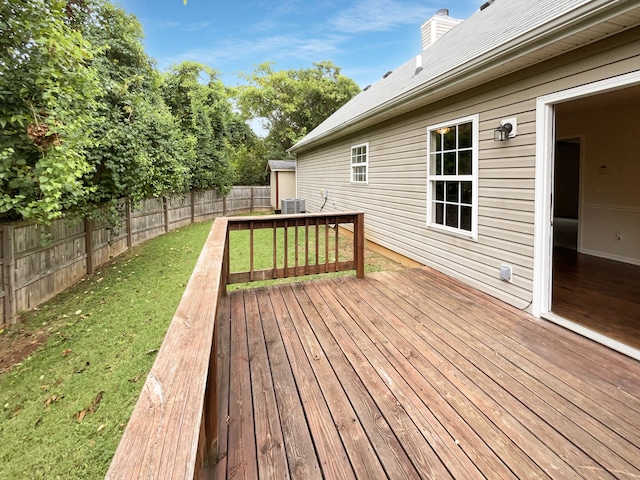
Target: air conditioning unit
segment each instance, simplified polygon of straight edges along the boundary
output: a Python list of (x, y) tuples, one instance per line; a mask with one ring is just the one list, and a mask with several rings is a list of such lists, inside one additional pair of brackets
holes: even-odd
[(281, 199), (281, 213), (286, 215), (290, 214), (305, 213), (305, 199), (300, 199), (294, 198), (296, 199)]

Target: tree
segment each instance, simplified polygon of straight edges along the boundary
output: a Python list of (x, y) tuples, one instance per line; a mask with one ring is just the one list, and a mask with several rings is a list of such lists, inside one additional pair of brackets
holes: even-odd
[(269, 157), (267, 151), (265, 143), (251, 128), (242, 117), (239, 116), (228, 125), (229, 137), (228, 136), (229, 151), (229, 157), (231, 165), (234, 171), (234, 185), (268, 185), (268, 174), (266, 170), (267, 161)]
[(126, 196), (135, 202), (154, 195), (184, 190), (187, 185), (187, 164), (191, 163), (195, 153), (195, 142), (174, 129), (174, 118), (164, 103), (160, 91), (160, 76), (142, 46), (142, 28), (135, 18), (105, 0), (44, 1), (40, 0), (5, 0), (0, 6), (0, 101), (0, 219), (34, 219), (47, 222), (62, 216), (63, 212), (96, 215), (114, 213), (116, 200)]
[(195, 141), (195, 154), (188, 166), (190, 187), (203, 189), (215, 187), (224, 195), (229, 191), (233, 183), (233, 170), (229, 162), (230, 150), (228, 125), (238, 116), (232, 110), (227, 91), (214, 70), (195, 62), (184, 62), (172, 67), (163, 77), (162, 91), (165, 101), (178, 121), (183, 135)]
[(107, 210), (113, 212), (117, 199), (127, 197), (134, 203), (149, 197), (186, 190), (188, 182), (188, 170), (186, 166), (194, 158), (194, 142), (175, 129), (175, 120), (163, 100), (160, 88), (161, 78), (152, 61), (144, 52), (142, 27), (135, 17), (108, 2), (100, 0), (78, 0), (67, 3), (68, 22), (94, 44), (103, 46), (94, 61), (102, 87), (102, 93), (98, 98), (98, 112), (102, 122), (94, 132), (96, 141), (86, 154), (93, 170), (84, 177), (85, 186), (92, 192), (88, 195), (85, 211), (93, 214)]
[(242, 76), (248, 81), (248, 85), (238, 87), (238, 103), (244, 114), (251, 118), (262, 118), (269, 133), (266, 138), (267, 146), (273, 158), (284, 158), (288, 149), (358, 93), (361, 89), (354, 81), (340, 74), (340, 68), (328, 61), (313, 63), (314, 67), (306, 69), (274, 71), (271, 63), (264, 63), (258, 66), (253, 73)]
[(92, 131), (97, 123), (95, 114), (96, 98), (100, 92), (95, 69), (90, 64), (97, 50), (79, 34), (65, 23), (65, 2), (45, 1), (4, 0), (0, 6), (0, 70), (0, 219), (9, 220), (23, 218), (33, 218), (46, 223), (61, 216), (64, 210), (73, 208), (82, 203), (89, 192), (81, 180), (92, 168), (86, 159), (86, 152), (93, 144)]

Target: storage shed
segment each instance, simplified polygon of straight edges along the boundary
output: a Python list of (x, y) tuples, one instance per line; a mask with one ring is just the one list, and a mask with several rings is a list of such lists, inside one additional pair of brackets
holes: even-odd
[(269, 160), (267, 167), (270, 171), (271, 203), (272, 208), (278, 213), (281, 209), (281, 200), (296, 197), (296, 164), (295, 160)]

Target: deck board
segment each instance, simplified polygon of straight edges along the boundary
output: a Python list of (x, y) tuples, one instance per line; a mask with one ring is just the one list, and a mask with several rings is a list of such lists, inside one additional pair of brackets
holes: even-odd
[(231, 292), (224, 304), (217, 329), (219, 360), (227, 353), (229, 363), (219, 362), (220, 422), (219, 461), (212, 471), (216, 478), (366, 478), (640, 478), (640, 363), (544, 321), (532, 317), (429, 268), (370, 274), (364, 279), (345, 277)]

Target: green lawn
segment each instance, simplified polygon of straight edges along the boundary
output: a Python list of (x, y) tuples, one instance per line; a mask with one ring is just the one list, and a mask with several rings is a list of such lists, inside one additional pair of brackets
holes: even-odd
[(24, 315), (24, 324), (9, 329), (2, 334), (3, 340), (46, 333), (49, 337), (47, 343), (10, 372), (0, 375), (0, 479), (103, 478), (161, 343), (194, 267), (211, 225), (207, 222), (188, 226), (157, 238), (127, 253), (37, 310)]

